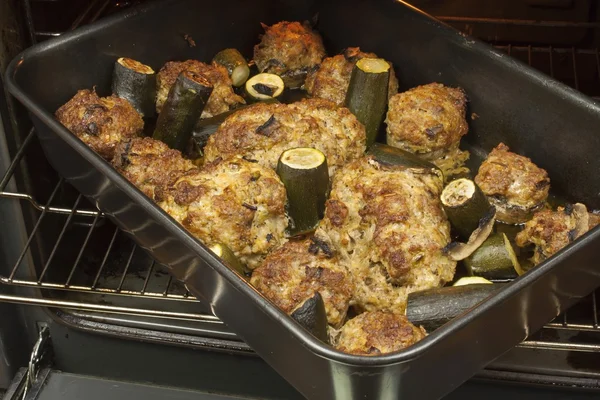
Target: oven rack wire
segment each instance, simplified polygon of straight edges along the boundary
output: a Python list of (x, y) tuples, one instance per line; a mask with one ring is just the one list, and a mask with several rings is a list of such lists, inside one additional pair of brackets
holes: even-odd
[[(0, 201), (19, 201), (26, 207), (31, 207), (37, 216), (18, 257), (6, 275), (0, 275), (0, 301), (64, 309), (206, 322), (223, 324), (210, 313), (189, 312), (189, 307), (180, 310), (172, 304), (199, 302), (180, 283), (172, 279), (165, 267), (155, 262), (131, 241), (100, 212), (79, 195), (69, 202), (60, 201), (58, 194), (71, 188), (64, 180), (56, 176), (54, 186), (46, 199), (35, 198), (31, 194), (9, 189), (15, 186), (10, 184), (37, 137), (32, 128), (24, 137), (21, 146), (12, 157), (11, 163), (0, 181)], [(600, 101), (600, 51), (596, 48), (584, 48), (502, 44), (495, 47), (533, 66), (585, 93)], [(597, 340), (589, 341), (564, 340), (537, 336), (524, 342), (522, 347), (592, 352), (600, 352), (600, 334), (598, 301), (600, 301), (600, 289), (582, 302), (547, 325), (545, 329), (570, 333), (591, 332)], [(36, 274), (23, 262), (31, 257), (32, 244), (40, 234), (45, 223), (59, 223), (59, 234)], [(507, 24), (512, 25), (600, 28), (599, 23), (575, 23), (559, 21), (537, 21), (458, 17), (440, 17), (444, 22), (457, 23)], [(111, 0), (92, 0), (74, 22), (72, 29), (84, 23), (92, 22), (111, 9)], [(37, 40), (60, 35), (61, 32), (35, 31), (30, 7), (35, 0), (23, 0), (25, 14), (32, 44)], [(26, 297), (9, 294), (2, 286), (32, 287), (39, 289), (39, 297)], [(118, 297), (152, 299), (149, 306), (133, 307), (120, 304)], [(101, 230), (105, 232), (101, 257), (90, 257), (91, 247), (98, 253), (96, 234)], [(67, 263), (61, 261), (66, 248), (72, 253), (75, 245), (77, 255)], [(171, 307), (158, 307), (160, 302), (171, 302)], [(100, 300), (108, 296), (112, 298), (110, 303)], [(80, 239), (74, 244), (73, 236)]]

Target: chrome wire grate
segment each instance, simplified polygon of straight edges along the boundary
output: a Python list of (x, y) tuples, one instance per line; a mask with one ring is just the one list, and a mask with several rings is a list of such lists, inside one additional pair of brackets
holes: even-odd
[[(121, 232), (79, 194), (63, 195), (74, 190), (52, 171), (46, 172), (53, 185), (46, 198), (36, 198), (30, 194), (7, 189), (37, 138), (32, 129), (25, 137), (22, 145), (14, 155), (6, 173), (0, 182), (0, 201), (21, 201), (23, 207), (31, 207), (36, 216), (23, 248), (7, 274), (0, 276), (0, 284), (40, 288), (41, 297), (27, 298), (0, 294), (0, 300), (34, 304), (51, 307), (200, 321), (220, 323), (211, 313), (198, 313), (171, 306), (197, 302), (182, 284), (172, 279), (164, 266), (156, 263)], [(544, 46), (502, 44), (496, 47), (507, 53), (593, 97), (600, 99), (600, 55), (597, 49), (571, 48)], [(600, 291), (593, 294), (551, 323), (544, 329), (521, 346), (529, 347), (600, 352), (599, 301)], [(34, 243), (44, 235), (45, 225), (53, 225), (57, 234), (52, 245), (37, 261), (35, 272), (27, 267)], [(581, 342), (545, 335), (544, 330), (598, 333), (597, 341)], [(96, 0), (76, 20), (72, 28), (85, 21), (93, 21), (109, 8), (109, 2)], [(119, 297), (140, 298), (157, 300), (145, 308), (124, 306), (119, 303)], [(30, 23), (33, 41), (46, 37), (57, 36), (60, 32), (35, 31)], [(171, 302), (170, 310), (165, 310), (157, 305), (161, 302)], [(30, 1), (25, 0), (26, 7), (31, 18)], [(111, 296), (111, 303), (97, 301)]]

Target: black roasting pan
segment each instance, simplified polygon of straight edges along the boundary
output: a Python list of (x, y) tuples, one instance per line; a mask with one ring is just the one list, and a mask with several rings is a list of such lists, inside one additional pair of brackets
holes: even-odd
[[(9, 91), (29, 109), (45, 153), (54, 168), (160, 262), (164, 264), (223, 321), (305, 396), (312, 399), (428, 399), (441, 397), (600, 285), (600, 230), (595, 229), (460, 318), (442, 327), (414, 346), (394, 354), (371, 357), (342, 354), (319, 342), (221, 263), (207, 249), (53, 118), (53, 112), (79, 89), (95, 86), (101, 95), (109, 94), (112, 65), (118, 56), (137, 58), (157, 69), (167, 61), (194, 58), (207, 61), (221, 48), (236, 47), (249, 56), (261, 30), (260, 23), (310, 19), (318, 12), (318, 28), (331, 55), (348, 46), (358, 46), (393, 61), (402, 89), (434, 81), (464, 87), (470, 99), (470, 130), (465, 143), (475, 153), (488, 151), (501, 140), (548, 171), (551, 178), (553, 190), (568, 200), (585, 202), (590, 208), (600, 208), (600, 108), (592, 100), (480, 42), (462, 34), (402, 2), (389, 0), (330, 0), (314, 2), (284, 0), (222, 1), (167, 0), (141, 6), (30, 48), (17, 57), (8, 68), (6, 80)], [(183, 37), (187, 34), (197, 42), (194, 48)]]

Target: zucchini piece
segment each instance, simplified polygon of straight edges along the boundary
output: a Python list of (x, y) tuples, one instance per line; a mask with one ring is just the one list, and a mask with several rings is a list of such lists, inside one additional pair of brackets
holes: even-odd
[(353, 69), (348, 89), (345, 100), (345, 105), (357, 118), (365, 127), (366, 133), (366, 145), (368, 149), (375, 141), (384, 118), (385, 113), (388, 101), (388, 88), (390, 72), (390, 64), (383, 59), (377, 58), (364, 58), (357, 61)]
[(467, 243), (456, 242), (452, 242), (445, 247), (443, 251), (451, 259), (455, 261), (460, 261), (468, 257), (483, 244), (492, 232), (494, 227), (496, 210), (492, 207), (488, 211), (479, 221), (479, 225), (476, 230), (472, 232)]
[(156, 73), (152, 68), (135, 60), (129, 58), (121, 57), (115, 62), (112, 80), (112, 93), (119, 97), (128, 100), (135, 109), (144, 117), (149, 117), (154, 115), (155, 111), (156, 85)]
[(277, 173), (285, 186), (288, 200), (287, 209), (290, 220), (289, 235), (294, 236), (312, 231), (317, 227), (319, 220), (323, 218), (329, 185), (328, 167), (325, 155), (319, 150), (312, 148), (294, 148), (284, 151), (280, 156), (277, 168)]
[(484, 243), (468, 257), (464, 261), (465, 266), (469, 275), (476, 277), (481, 277), (490, 280), (508, 280), (513, 279), (524, 272), (520, 266), (513, 248), (508, 238), (504, 233), (490, 235)]
[(468, 239), (472, 232), (476, 230), (482, 217), (488, 213), (491, 207), (486, 197), (478, 186), (472, 180), (465, 178), (462, 178), (451, 181), (443, 190), (440, 198), (449, 220), (454, 228), (461, 238)]
[[(199, 118), (193, 130), (192, 137), (195, 147), (198, 151), (202, 152), (209, 138), (229, 116), (251, 105), (244, 105), (233, 110), (227, 111), (210, 118), (204, 118), (206, 119)], [(279, 103), (278, 99), (271, 99), (269, 100), (265, 100), (264, 103)]]
[(232, 80), (233, 86), (238, 87), (242, 86), (248, 79), (250, 71), (247, 61), (237, 49), (230, 48), (221, 51), (214, 56), (213, 61), (214, 62), (223, 66), (227, 69), (229, 75)]
[(475, 284), (492, 284), (494, 283), (489, 280), (479, 276), (471, 276), (467, 277), (463, 277), (457, 280), (452, 286), (463, 286)]
[(162, 141), (174, 149), (184, 151), (190, 140), (194, 126), (199, 118), (213, 90), (213, 86), (206, 78), (191, 71), (184, 71), (179, 74), (175, 83), (170, 90), (161, 112), (157, 120), (153, 138)]
[(257, 101), (262, 101), (276, 98), (283, 93), (285, 86), (283, 80), (278, 75), (267, 73), (260, 73), (247, 80), (245, 86), (246, 93), (250, 100)]
[(443, 180), (443, 173), (438, 167), (431, 163), (420, 158), (414, 154), (399, 148), (376, 142), (371, 145), (366, 154), (368, 155), (372, 155), (377, 162), (383, 165), (400, 166), (412, 169), (421, 169), (430, 171), (437, 175)]
[(491, 296), (505, 284), (470, 284), (468, 285), (436, 288), (410, 293), (407, 298), (406, 315), (410, 322), (417, 326), (421, 325), (424, 328), (429, 332), (433, 331), (456, 317), (468, 311), (484, 300)]
[(209, 248), (213, 253), (223, 260), (223, 262), (233, 270), (243, 277), (247, 279), (247, 271), (242, 263), (233, 252), (230, 248), (223, 244), (217, 244)]
[(329, 343), (328, 330), (328, 324), (326, 310), (324, 302), (319, 292), (315, 292), (313, 296), (307, 299), (304, 303), (291, 313), (291, 317), (295, 320), (317, 338), (325, 343)]

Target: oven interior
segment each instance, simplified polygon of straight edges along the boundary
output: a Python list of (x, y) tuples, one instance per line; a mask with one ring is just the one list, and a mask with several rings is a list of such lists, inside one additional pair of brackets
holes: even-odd
[[(0, 108), (5, 134), (0, 136), (0, 211), (2, 218), (0, 273), (0, 302), (14, 303), (44, 307), (54, 321), (84, 331), (160, 344), (173, 344), (253, 357), (252, 350), (215, 317), (160, 265), (156, 263), (104, 217), (95, 207), (61, 179), (47, 163), (27, 116), (16, 102), (4, 94)], [(510, 0), (499, 2), (419, 0), (412, 3), (460, 30), (488, 42), (512, 56), (600, 101), (600, 16), (597, 2), (589, 0)], [(600, 389), (600, 365), (595, 361), (600, 354), (599, 295), (597, 291), (497, 360), (479, 374), (479, 379), (539, 384), (548, 384)], [(141, 2), (141, 1), (92, 0), (88, 2), (69, 0), (6, 1), (2, 26), (4, 41), (0, 62), (2, 70), (19, 49), (55, 36)], [(29, 335), (28, 342), (34, 342), (38, 326)]]

